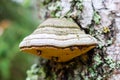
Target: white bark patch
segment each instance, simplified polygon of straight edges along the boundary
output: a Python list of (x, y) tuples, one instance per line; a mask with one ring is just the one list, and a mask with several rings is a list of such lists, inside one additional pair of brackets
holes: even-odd
[(61, 0), (61, 4), (63, 8), (62, 13), (63, 17), (70, 9), (71, 4), (70, 4), (69, 0)]
[(101, 0), (92, 0), (95, 10), (98, 10), (104, 8), (103, 1)]
[(115, 18), (115, 25), (117, 28), (120, 33), (120, 18)]
[(92, 19), (94, 12), (93, 14), (93, 9), (91, 4), (92, 4), (91, 0), (87, 1), (83, 1), (83, 6), (84, 6), (82, 14), (81, 12), (82, 19), (79, 21), (81, 22), (81, 26), (84, 28), (87, 28), (88, 25), (91, 24)]
[(120, 0), (106, 0), (105, 3), (106, 9), (107, 7), (110, 11), (119, 13), (120, 15)]
[(106, 26), (112, 25), (111, 24), (112, 19), (111, 21), (110, 11), (108, 10), (104, 9), (99, 11), (101, 18), (101, 25), (105, 27)]
[(116, 7), (113, 1), (115, 0), (106, 0), (105, 3), (106, 8), (110, 9), (109, 10), (114, 12), (116, 9)]
[(120, 4), (120, 0), (119, 1), (119, 2), (116, 3), (116, 10), (117, 8), (116, 15), (119, 16), (120, 16)]

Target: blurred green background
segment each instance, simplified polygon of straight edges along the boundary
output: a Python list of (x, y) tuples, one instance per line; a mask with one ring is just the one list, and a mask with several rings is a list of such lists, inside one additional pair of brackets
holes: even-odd
[(37, 57), (33, 55), (31, 55), (21, 52), (20, 51), (18, 45), (19, 47), (19, 44), (23, 38), (33, 32), (33, 30), (37, 27), (40, 22), (40, 21), (37, 17), (36, 10), (35, 12), (33, 1), (35, 0), (0, 0), (0, 80), (25, 80), (26, 76), (26, 72), (35, 61)]

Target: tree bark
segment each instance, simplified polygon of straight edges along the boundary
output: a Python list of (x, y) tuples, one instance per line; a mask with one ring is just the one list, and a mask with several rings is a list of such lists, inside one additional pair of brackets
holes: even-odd
[(47, 9), (45, 12), (46, 13), (45, 18), (52, 17), (60, 17), (58, 18), (64, 17), (70, 19), (70, 18), (74, 20), (80, 27), (83, 30), (88, 34), (89, 34), (95, 37), (98, 41), (98, 46), (94, 49), (90, 51), (84, 55), (78, 57), (68, 62), (64, 63), (57, 63), (52, 61), (48, 61), (43, 59), (38, 60), (41, 62), (38, 65), (33, 68), (34, 71), (37, 67), (37, 69), (40, 70), (40, 76), (39, 74), (35, 74), (34, 76), (37, 75), (39, 79), (40, 80), (107, 80), (105, 79), (114, 80), (119, 80), (120, 78), (120, 64), (119, 66), (120, 60), (120, 25), (120, 1), (118, 0), (72, 0), (49, 0), (48, 2), (44, 1), (41, 3), (44, 4)]

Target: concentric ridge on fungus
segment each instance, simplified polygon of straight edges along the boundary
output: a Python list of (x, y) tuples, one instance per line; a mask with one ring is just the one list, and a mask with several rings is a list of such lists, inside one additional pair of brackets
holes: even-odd
[(71, 60), (73, 58), (85, 53), (96, 46), (97, 42), (97, 40), (93, 37), (89, 35), (84, 33), (84, 31), (81, 31), (81, 30), (77, 24), (64, 18), (58, 19), (60, 18), (50, 18), (48, 19), (39, 25), (39, 27), (30, 35), (23, 39), (19, 46), (22, 51), (28, 52), (34, 54), (35, 54), (44, 58), (45, 58), (59, 62), (65, 62)]

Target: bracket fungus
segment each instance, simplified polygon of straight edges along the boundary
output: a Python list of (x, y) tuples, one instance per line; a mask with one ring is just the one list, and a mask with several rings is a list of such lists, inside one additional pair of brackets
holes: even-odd
[(97, 40), (93, 37), (89, 35), (84, 33), (77, 24), (72, 21), (70, 21), (64, 18), (50, 18), (48, 19), (39, 25), (39, 27), (30, 35), (23, 39), (19, 46), (21, 50), (26, 52), (34, 54), (42, 57), (51, 60), (58, 62), (65, 62), (70, 60), (78, 56), (87, 52), (96, 46), (97, 42)]

